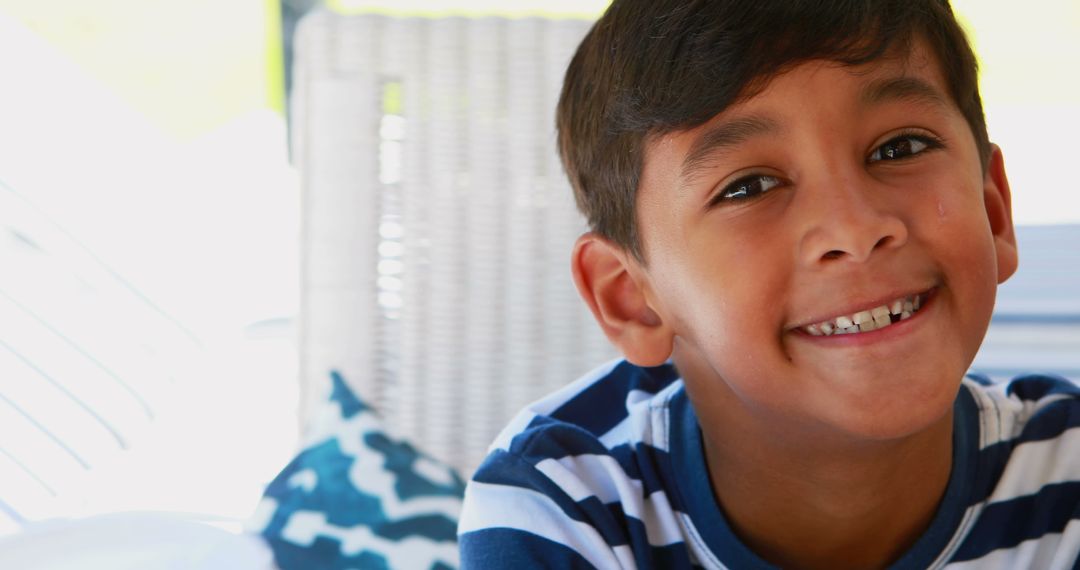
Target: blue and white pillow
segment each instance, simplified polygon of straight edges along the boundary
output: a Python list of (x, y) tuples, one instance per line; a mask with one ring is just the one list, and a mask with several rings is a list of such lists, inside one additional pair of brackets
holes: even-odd
[(376, 414), (349, 389), (340, 374), (333, 372), (331, 376), (333, 391), (322, 412), (319, 433), (270, 484), (249, 526), (269, 543), (280, 570), (330, 570), (395, 568), (440, 570), (458, 567), (456, 529), (465, 483), (454, 470), (419, 453), (410, 444), (386, 435)]

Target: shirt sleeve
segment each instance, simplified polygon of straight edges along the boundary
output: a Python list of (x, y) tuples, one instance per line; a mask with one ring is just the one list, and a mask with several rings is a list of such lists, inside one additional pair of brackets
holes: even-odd
[(495, 450), (485, 461), (466, 488), (462, 517), (458, 528), (462, 569), (584, 568), (627, 568), (636, 566), (628, 545), (611, 546), (600, 530), (605, 522), (594, 520), (604, 512), (603, 505), (579, 504), (560, 485), (553, 481), (531, 462), (506, 450)]

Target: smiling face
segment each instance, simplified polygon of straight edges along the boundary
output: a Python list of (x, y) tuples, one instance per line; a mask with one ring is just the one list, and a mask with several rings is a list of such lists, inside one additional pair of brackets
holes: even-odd
[(646, 264), (626, 261), (647, 305), (670, 334), (674, 358), (704, 426), (734, 418), (776, 430), (875, 440), (897, 438), (918, 432), (949, 414), (960, 380), (976, 354), (989, 323), (997, 286), (1016, 266), (1007, 184), (1000, 154), (995, 148), (985, 175), (971, 130), (950, 98), (933, 56), (917, 42), (908, 57), (886, 58), (858, 68), (817, 61), (802, 64), (771, 80), (762, 92), (731, 107), (700, 127), (654, 138), (647, 146), (636, 206)]

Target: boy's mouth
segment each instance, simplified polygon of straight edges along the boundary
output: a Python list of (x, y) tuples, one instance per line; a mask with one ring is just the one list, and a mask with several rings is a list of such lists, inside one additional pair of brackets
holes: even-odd
[(880, 329), (909, 318), (914, 314), (919, 311), (928, 298), (929, 292), (907, 295), (873, 308), (848, 315), (841, 315), (831, 319), (801, 327), (798, 329), (813, 336), (826, 336), (842, 334), (856, 334)]

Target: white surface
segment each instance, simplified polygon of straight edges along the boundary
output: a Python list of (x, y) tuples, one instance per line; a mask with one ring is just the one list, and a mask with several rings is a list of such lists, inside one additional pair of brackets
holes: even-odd
[[(0, 14), (0, 71), (5, 79), (0, 101), (0, 293), (0, 341), (11, 348), (0, 347), (0, 392), (25, 413), (0, 400), (0, 536), (17, 530), (22, 522), (130, 510), (196, 511), (238, 521), (254, 508), (265, 484), (289, 461), (298, 441), (296, 362), (291, 319), (297, 310), (298, 190), (295, 174), (286, 161), (284, 119), (271, 111), (253, 112), (195, 140), (173, 140), (105, 86), (28, 29)], [(121, 436), (116, 439), (59, 387), (94, 409)], [(150, 414), (105, 371), (121, 378), (143, 397)], [(46, 435), (43, 426), (85, 460), (81, 464)], [(12, 228), (38, 246), (13, 236)]]
[(20, 534), (0, 539), (0, 568), (26, 570), (271, 570), (275, 568), (269, 547), (256, 536), (232, 533), (176, 515), (149, 513), (124, 513), (67, 521), (49, 521), (33, 525)]

